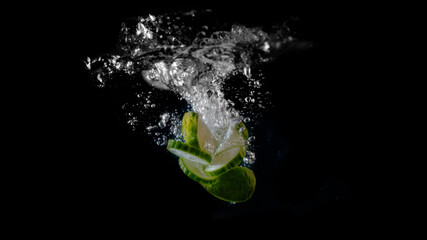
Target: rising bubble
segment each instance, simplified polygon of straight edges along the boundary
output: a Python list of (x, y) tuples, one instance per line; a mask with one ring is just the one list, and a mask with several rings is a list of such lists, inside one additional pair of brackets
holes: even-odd
[[(264, 78), (257, 65), (268, 62), (297, 40), (289, 35), (289, 29), (284, 25), (271, 32), (263, 31), (261, 27), (250, 28), (242, 25), (232, 24), (220, 24), (212, 11), (206, 10), (142, 16), (123, 23), (120, 30), (119, 45), (115, 53), (93, 58), (88, 57), (84, 63), (99, 87), (117, 89), (126, 89), (127, 95), (124, 99), (123, 110), (128, 113), (128, 124), (133, 130), (147, 133), (154, 137), (154, 142), (158, 145), (165, 145), (168, 138), (182, 138), (180, 123), (184, 112), (190, 110), (197, 112), (209, 127), (215, 138), (221, 139), (232, 121), (243, 121), (251, 130), (264, 110), (269, 107), (269, 93), (263, 85)], [(256, 137), (252, 136), (249, 139), (249, 148), (245, 163), (251, 164), (256, 160), (251, 144)], [(178, 108), (184, 100), (187, 104), (187, 108)]]

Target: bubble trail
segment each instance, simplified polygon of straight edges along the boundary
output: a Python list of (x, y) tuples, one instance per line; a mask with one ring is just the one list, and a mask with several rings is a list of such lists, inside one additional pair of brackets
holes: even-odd
[[(234, 24), (219, 24), (211, 10), (207, 10), (144, 16), (132, 19), (122, 24), (120, 31), (119, 45), (116, 53), (86, 59), (85, 64), (95, 82), (102, 88), (118, 88), (125, 85), (131, 92), (122, 107), (129, 117), (128, 123), (134, 130), (147, 133), (153, 137), (156, 144), (165, 146), (167, 138), (181, 138), (180, 123), (184, 111), (167, 109), (182, 100), (188, 104), (187, 109), (198, 113), (210, 128), (215, 138), (221, 139), (231, 122), (237, 120), (242, 120), (251, 128), (260, 114), (270, 106), (269, 93), (263, 86), (263, 75), (256, 66), (270, 61), (285, 49), (295, 46), (296, 39), (289, 34), (289, 30), (284, 24), (269, 34), (258, 27), (251, 28)], [(250, 155), (245, 162), (251, 165), (255, 160), (255, 155), (250, 146), (256, 137), (251, 137), (249, 144)], [(165, 97), (173, 93), (175, 100)]]

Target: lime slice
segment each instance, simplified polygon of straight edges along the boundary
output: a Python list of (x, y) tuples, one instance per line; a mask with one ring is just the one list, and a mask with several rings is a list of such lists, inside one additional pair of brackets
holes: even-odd
[(172, 139), (168, 141), (167, 150), (179, 157), (185, 158), (185, 159), (199, 163), (204, 165), (208, 165), (211, 161), (211, 155), (198, 148), (194, 147), (182, 142), (174, 140), (173, 141)]
[(242, 146), (244, 151), (244, 155), (245, 155), (248, 143), (248, 131), (246, 127), (242, 121), (238, 122), (234, 121), (230, 125), (226, 133), (225, 134), (221, 143), (216, 151), (216, 153), (222, 152), (223, 151), (231, 147)]
[(253, 171), (247, 168), (243, 167), (236, 167), (221, 175), (217, 178), (210, 184), (201, 184), (209, 193), (218, 198), (225, 201), (234, 202), (242, 202), (246, 201), (250, 199), (255, 189), (256, 181)]
[(192, 161), (188, 160), (184, 158), (180, 158), (179, 160), (179, 164), (183, 172), (189, 177), (197, 182), (206, 184), (211, 183), (214, 179), (215, 181), (216, 177), (210, 177), (205, 174), (203, 170), (205, 166), (205, 165)]
[(216, 176), (223, 174), (233, 168), (237, 166), (242, 162), (244, 157), (245, 157), (245, 153), (244, 148), (240, 146), (235, 146), (237, 147), (233, 147), (226, 149), (219, 153), (215, 155), (210, 163), (204, 170), (207, 176), (213, 177)]
[(217, 140), (214, 138), (209, 129), (198, 114), (190, 111), (190, 112), (185, 113), (182, 122), (182, 130), (185, 142), (188, 144), (201, 149), (214, 156), (215, 151), (217, 148)]

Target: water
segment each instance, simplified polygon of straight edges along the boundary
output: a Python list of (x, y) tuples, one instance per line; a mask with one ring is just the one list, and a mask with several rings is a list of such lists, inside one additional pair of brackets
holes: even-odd
[[(273, 32), (266, 33), (261, 27), (247, 27), (240, 25), (219, 22), (210, 10), (196, 12), (196, 11), (143, 16), (124, 22), (121, 27), (118, 48), (115, 52), (94, 58), (88, 57), (85, 63), (93, 80), (99, 87), (118, 89), (122, 86), (127, 86), (126, 96), (122, 107), (128, 119), (127, 123), (131, 129), (152, 136), (155, 143), (160, 146), (164, 146), (170, 138), (182, 139), (180, 122), (184, 113), (189, 110), (199, 113), (203, 120), (211, 130), (215, 138), (221, 139), (232, 121), (244, 121), (249, 130), (249, 148), (243, 163), (249, 166), (255, 162), (254, 137), (251, 133), (262, 113), (271, 106), (269, 90), (264, 86), (264, 77), (258, 66), (274, 59), (276, 55), (296, 42), (285, 25), (277, 26)], [(181, 107), (184, 101), (186, 108)]]

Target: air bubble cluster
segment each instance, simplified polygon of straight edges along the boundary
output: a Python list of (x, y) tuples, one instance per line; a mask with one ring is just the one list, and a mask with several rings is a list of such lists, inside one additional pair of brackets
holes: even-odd
[[(184, 112), (190, 110), (197, 112), (209, 127), (216, 138), (221, 139), (231, 122), (240, 119), (249, 127), (249, 133), (262, 112), (270, 106), (270, 95), (263, 83), (264, 78), (257, 66), (271, 60), (276, 53), (281, 51), (296, 39), (289, 37), (289, 29), (284, 25), (271, 33), (264, 32), (261, 27), (250, 28), (242, 25), (230, 24), (221, 24), (210, 10), (142, 16), (123, 23), (120, 30), (119, 45), (116, 53), (86, 59), (85, 64), (92, 77), (99, 87), (114, 89), (120, 89), (126, 94), (123, 105), (128, 124), (132, 130), (147, 133), (157, 145), (165, 145), (170, 138), (182, 138), (180, 123)], [(251, 165), (255, 160), (255, 155), (251, 147), (255, 139), (253, 135), (249, 139), (249, 149), (244, 162)], [(176, 105), (181, 105), (186, 102), (187, 108), (170, 107)]]

